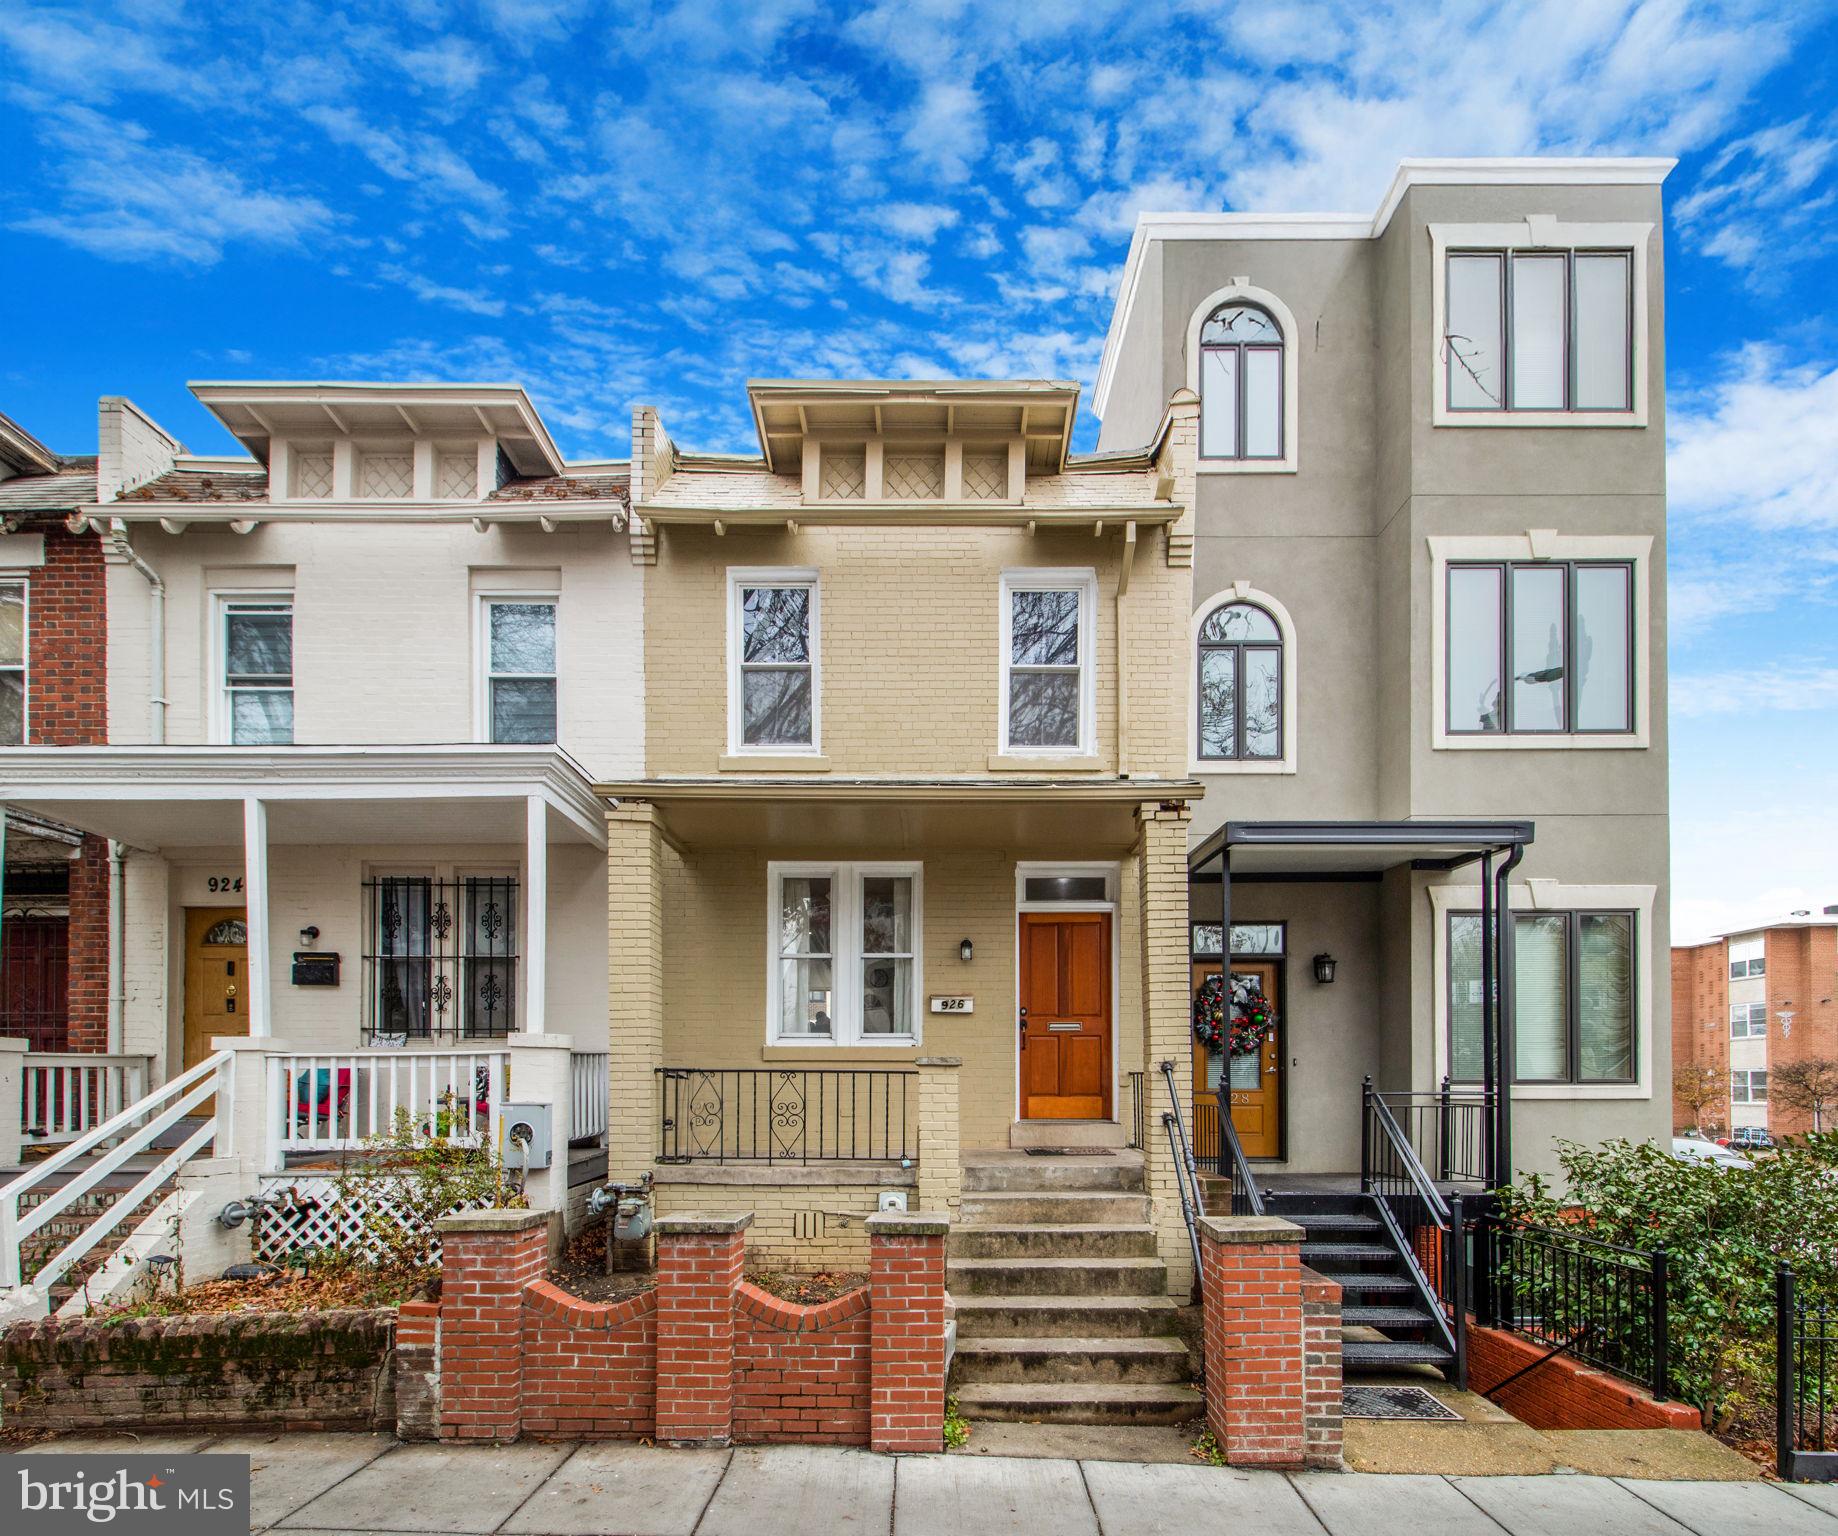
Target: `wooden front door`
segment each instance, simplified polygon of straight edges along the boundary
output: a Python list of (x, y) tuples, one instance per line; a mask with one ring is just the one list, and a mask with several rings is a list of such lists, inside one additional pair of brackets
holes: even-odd
[(248, 1034), (247, 946), (244, 908), (186, 909), (186, 927), (183, 1066), (189, 1068), (210, 1055), (213, 1036)]
[(28, 1050), (36, 1052), (65, 1052), (68, 1048), (68, 919), (64, 916), (7, 915), (0, 929), (0, 1034), (26, 1040)]
[[(1229, 1080), (1231, 1120), (1247, 1158), (1277, 1158), (1282, 1156), (1281, 1055), (1287, 1027), (1278, 994), (1277, 967), (1272, 961), (1238, 960), (1231, 965), (1233, 978), (1255, 979), (1275, 1012), (1278, 1027), (1255, 1054), (1232, 1057), (1225, 1051), (1210, 1051), (1195, 1041), (1193, 1066), (1195, 1090), (1195, 1156), (1216, 1156), (1219, 1150), (1217, 1118), (1220, 1089)], [(1218, 962), (1202, 962), (1192, 965), (1192, 986), (1196, 995), (1205, 978), (1221, 973)]]
[(1023, 1119), (1107, 1119), (1111, 1112), (1111, 917), (1109, 913), (1027, 913), (1020, 914), (1021, 1110)]

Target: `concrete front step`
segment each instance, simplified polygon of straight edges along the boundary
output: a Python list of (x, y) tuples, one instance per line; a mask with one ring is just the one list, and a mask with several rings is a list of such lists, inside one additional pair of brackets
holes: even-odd
[(1119, 1122), (1094, 1120), (1031, 1120), (1015, 1122), (1010, 1129), (1009, 1142), (1010, 1148), (1044, 1147), (1072, 1147), (1122, 1149), (1128, 1145), (1128, 1134)]
[(1075, 1424), (1181, 1424), (1204, 1415), (1203, 1395), (1189, 1386), (1170, 1384), (1108, 1383), (1041, 1384), (1037, 1383), (979, 1383), (966, 1385), (956, 1392), (959, 1413), (966, 1419)]
[(1124, 1257), (1120, 1258), (976, 1258), (947, 1260), (947, 1283), (953, 1295), (1091, 1295), (1144, 1296), (1166, 1294), (1167, 1269), (1158, 1258)]
[(960, 1348), (969, 1340), (979, 1338), (1105, 1337), (1110, 1338), (1161, 1336), (1173, 1330), (1178, 1304), (1168, 1296), (1049, 1295), (1015, 1296), (957, 1294), (953, 1296)]
[(1153, 1227), (1098, 1224), (1023, 1225), (967, 1224), (952, 1229), (949, 1240), (949, 1255), (953, 1258), (1013, 1258), (1018, 1259), (1127, 1257), (1153, 1258), (1157, 1255), (1156, 1235)]
[(964, 1192), (1036, 1192), (1141, 1193), (1147, 1187), (1140, 1153), (1124, 1152), (1101, 1157), (1037, 1157), (1014, 1151), (965, 1154), (961, 1167)]
[(1091, 1192), (1073, 1190), (1006, 1193), (964, 1193), (959, 1221), (964, 1225), (1091, 1224), (1146, 1225), (1150, 1216), (1149, 1197), (1141, 1194)]
[(954, 1379), (960, 1383), (1188, 1383), (1193, 1375), (1187, 1348), (1179, 1338), (1166, 1336), (1120, 1337), (1051, 1337), (991, 1337), (959, 1338), (955, 1356)]

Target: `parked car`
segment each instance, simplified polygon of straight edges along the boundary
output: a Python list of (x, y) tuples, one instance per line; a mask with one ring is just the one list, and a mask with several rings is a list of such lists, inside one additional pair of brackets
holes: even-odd
[(1682, 1161), (1695, 1162), (1708, 1162), (1720, 1167), (1731, 1168), (1747, 1168), (1752, 1166), (1750, 1159), (1708, 1140), (1676, 1135), (1672, 1140), (1672, 1155)]
[(1741, 1127), (1734, 1130), (1727, 1139), (1720, 1138), (1720, 1144), (1733, 1151), (1744, 1152), (1773, 1150), (1777, 1144), (1768, 1131), (1762, 1127)]

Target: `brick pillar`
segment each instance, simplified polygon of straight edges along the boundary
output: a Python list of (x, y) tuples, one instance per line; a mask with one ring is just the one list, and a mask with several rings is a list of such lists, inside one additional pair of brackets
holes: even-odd
[(959, 1075), (962, 1058), (941, 1056), (918, 1058), (918, 1209), (956, 1219), (960, 1215), (962, 1186)]
[(439, 1305), (431, 1302), (411, 1301), (399, 1306), (395, 1332), (397, 1437), (405, 1441), (428, 1441), (440, 1438), (440, 1380), (438, 1360), (438, 1333)]
[(753, 1216), (686, 1213), (657, 1219), (656, 1363), (656, 1438), (660, 1444), (725, 1446), (731, 1439), (735, 1392), (735, 1295), (744, 1271), (745, 1235)]
[(108, 1051), (110, 870), (107, 840), (86, 834), (79, 853), (69, 866), (68, 927), (67, 1048), (74, 1052), (104, 1052)]
[(549, 1213), (525, 1210), (485, 1210), (451, 1214), (435, 1222), (442, 1244), (442, 1284), (439, 1321), (441, 1386), (439, 1433), (443, 1440), (515, 1441), (521, 1429), (523, 1292), (528, 1284), (544, 1275), (547, 1263)]
[(1343, 1407), (1342, 1298), (1340, 1285), (1304, 1267), (1301, 1272), (1304, 1362), (1304, 1420), (1305, 1460), (1308, 1467), (1338, 1470), (1343, 1466)]
[(946, 1376), (946, 1318), (945, 1251), (949, 1222), (943, 1215), (888, 1212), (869, 1216), (871, 1313), (870, 1445), (879, 1452), (939, 1452), (942, 1448)]
[(609, 1029), (610, 1033), (609, 1133), (609, 1178), (633, 1182), (654, 1165), (658, 1130), (656, 1068), (663, 1064), (663, 865), (665, 854), (660, 817), (655, 807), (643, 802), (626, 802), (608, 812)]
[(1188, 808), (1181, 802), (1146, 802), (1137, 809), (1142, 834), (1137, 850), (1140, 909), (1145, 1086), (1145, 1166), (1159, 1253), (1168, 1269), (1170, 1295), (1188, 1295), (1194, 1278), (1191, 1249), (1180, 1205), (1180, 1181), (1160, 1116), (1169, 1108), (1160, 1062), (1171, 1060), (1184, 1118), (1192, 1135), (1192, 1062), (1187, 853)]
[(1207, 1423), (1230, 1464), (1298, 1469), (1305, 1464), (1305, 1391), (1303, 1306), (1299, 1252), (1304, 1233), (1298, 1225), (1273, 1217), (1202, 1217), (1200, 1223), (1203, 1266), (1203, 1326)]

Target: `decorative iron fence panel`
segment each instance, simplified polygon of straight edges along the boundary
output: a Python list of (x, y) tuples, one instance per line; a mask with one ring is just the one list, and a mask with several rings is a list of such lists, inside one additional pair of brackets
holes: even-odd
[(665, 1066), (656, 1072), (659, 1089), (659, 1161), (667, 1163), (749, 1161), (772, 1163), (805, 1163), (827, 1161), (894, 1161), (916, 1157), (917, 1127), (909, 1108), (914, 1071), (893, 1069), (711, 1069)]
[(502, 1037), (516, 1030), (520, 956), (519, 933), (521, 918), (518, 881), (512, 876), (471, 876), (448, 881), (405, 875), (380, 877), (366, 881), (366, 929), (363, 968), (365, 1027), (370, 1044), (396, 1044), (430, 1038)]
[(1838, 1362), (1838, 1337), (1833, 1330), (1835, 1320), (1826, 1304), (1806, 1304), (1798, 1298), (1794, 1270), (1783, 1264), (1776, 1275), (1777, 1354), (1776, 1361), (1777, 1473), (1783, 1480), (1838, 1482), (1838, 1402), (1834, 1401), (1833, 1365)]

